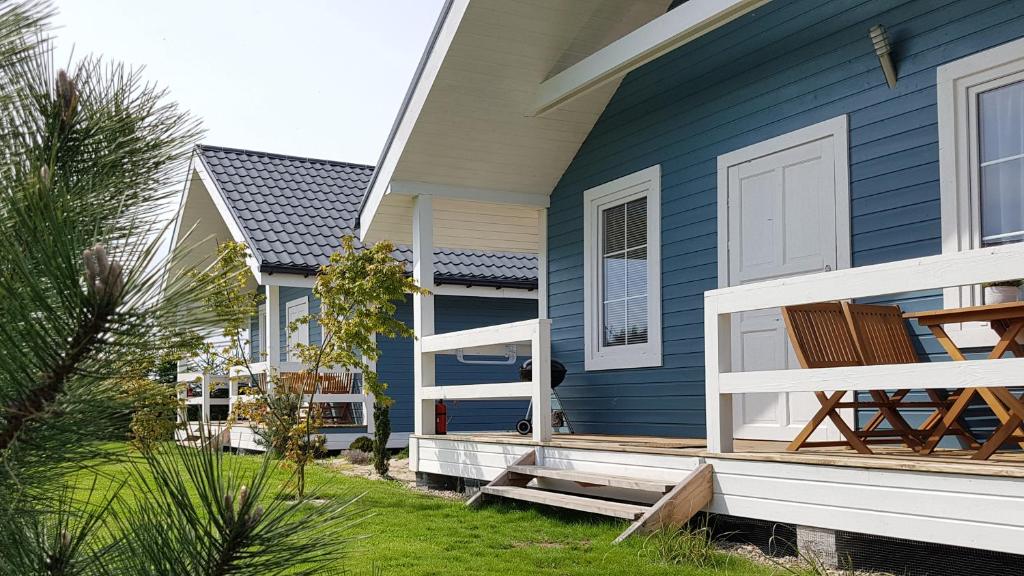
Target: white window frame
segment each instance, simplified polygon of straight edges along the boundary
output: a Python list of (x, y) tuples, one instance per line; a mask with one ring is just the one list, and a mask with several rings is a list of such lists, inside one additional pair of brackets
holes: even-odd
[[(661, 204), (660, 197), (661, 180), (660, 165), (655, 165), (585, 191), (583, 195), (584, 205), (584, 319), (585, 343), (585, 370), (589, 371), (662, 366), (661, 268), (660, 213)], [(642, 197), (647, 197), (647, 265), (648, 338), (646, 343), (607, 347), (602, 345), (602, 301), (601, 286), (602, 254), (600, 238), (601, 211)]]
[[(286, 357), (288, 362), (301, 362), (297, 354), (297, 350), (293, 350), (292, 343), (292, 334), (288, 329), (289, 320), (288, 319), (288, 310), (294, 306), (300, 305), (305, 307), (305, 314), (309, 315), (309, 296), (303, 296), (303, 297), (287, 301), (285, 305), (285, 323), (287, 351)], [(297, 341), (302, 344), (308, 345), (310, 340), (309, 333), (309, 323), (300, 326), (296, 333)]]
[[(977, 114), (977, 97), (979, 93), (1024, 80), (1024, 39), (1019, 39), (937, 67), (937, 104), (939, 144), (942, 246), (944, 255), (980, 247), (980, 181), (975, 160), (979, 157)], [(986, 323), (966, 323), (946, 328), (959, 347), (978, 347), (995, 345), (996, 337)], [(981, 287), (947, 287), (943, 292), (945, 309), (982, 304)]]

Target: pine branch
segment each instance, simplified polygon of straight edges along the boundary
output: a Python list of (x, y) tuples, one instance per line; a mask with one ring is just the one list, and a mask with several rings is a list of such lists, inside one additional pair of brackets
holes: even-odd
[(90, 313), (81, 319), (74, 335), (69, 341), (67, 349), (57, 359), (52, 368), (44, 373), (39, 384), (22, 397), (10, 403), (6, 408), (6, 418), (0, 431), (0, 450), (6, 449), (17, 437), (19, 433), (31, 419), (40, 415), (56, 401), (65, 388), (66, 382), (78, 369), (82, 362), (95, 352), (108, 328), (109, 323), (116, 310), (123, 287), (123, 278), (121, 265), (108, 259), (103, 245), (97, 245), (83, 253), (88, 291), (96, 305)]

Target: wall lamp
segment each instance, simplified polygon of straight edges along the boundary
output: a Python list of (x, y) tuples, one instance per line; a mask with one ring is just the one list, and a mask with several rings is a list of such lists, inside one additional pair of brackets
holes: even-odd
[(874, 47), (875, 52), (878, 57), (887, 82), (891, 89), (895, 88), (897, 80), (897, 76), (895, 66), (891, 54), (891, 44), (885, 27), (879, 24), (870, 29), (869, 35)]

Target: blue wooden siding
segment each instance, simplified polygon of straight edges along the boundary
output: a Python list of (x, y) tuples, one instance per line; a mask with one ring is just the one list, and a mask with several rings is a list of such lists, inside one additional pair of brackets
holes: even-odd
[[(989, 0), (830, 0), (775, 0), (761, 8), (628, 74), (554, 191), (549, 212), (549, 278), (554, 356), (567, 364), (571, 373), (560, 393), (578, 432), (700, 437), (705, 434), (702, 293), (717, 286), (716, 156), (843, 114), (849, 117), (853, 264), (859, 266), (941, 253), (935, 79), (938, 65), (1024, 36), (1024, 2)], [(659, 368), (583, 373), (582, 191), (658, 163), (662, 171), (662, 306), (664, 365)], [(870, 27), (880, 23), (889, 28), (899, 80), (895, 90), (887, 86), (867, 34)], [(941, 297), (934, 293), (895, 296), (908, 309), (941, 308)], [(938, 357), (941, 349), (932, 338), (922, 335), (920, 352)]]
[[(441, 333), (519, 321), (537, 317), (537, 300), (439, 296), (435, 299), (435, 325), (437, 333)], [(378, 365), (378, 372), (382, 380), (389, 384), (389, 393), (396, 400), (391, 412), (393, 429), (399, 432), (411, 432), (413, 428), (413, 347), (411, 339), (381, 339), (382, 358)], [(517, 420), (525, 415), (527, 403), (518, 401), (463, 401), (448, 403), (449, 430), (457, 431), (512, 430)], [(471, 366), (458, 363), (453, 356), (438, 356), (436, 363), (437, 385), (509, 382), (518, 380), (517, 366)], [(412, 308), (411, 299), (399, 308), (397, 316), (408, 325), (412, 326)], [(526, 359), (520, 356), (517, 365)]]
[[(537, 317), (537, 300), (439, 296), (435, 303), (436, 328), (439, 333), (513, 322)], [(382, 354), (377, 367), (380, 378), (389, 384), (389, 394), (396, 400), (392, 410), (392, 429), (397, 432), (411, 432), (413, 428), (413, 348), (411, 339), (382, 339), (381, 344)], [(451, 431), (511, 430), (515, 422), (525, 414), (526, 404), (522, 402), (492, 401), (448, 403)], [(458, 363), (452, 356), (440, 356), (435, 364), (438, 385), (505, 382), (518, 380), (518, 372), (516, 367), (471, 366)], [(280, 292), (280, 322), (281, 360), (285, 361), (287, 344), (286, 301), (309, 296), (310, 314), (319, 313), (319, 300), (313, 296), (310, 289), (281, 287)], [(398, 307), (397, 317), (412, 327), (412, 307), (410, 299)], [(314, 323), (310, 327), (310, 343), (319, 344), (321, 336), (320, 327)]]

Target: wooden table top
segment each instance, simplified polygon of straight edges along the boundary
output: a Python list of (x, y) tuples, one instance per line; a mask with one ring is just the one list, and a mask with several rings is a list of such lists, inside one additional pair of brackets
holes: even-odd
[(1024, 319), (1024, 302), (1009, 302), (1011, 303), (994, 304), (966, 307), (903, 313), (904, 318), (915, 319), (920, 325), (927, 326), (941, 324), (963, 322), (976, 322), (1001, 320)]

